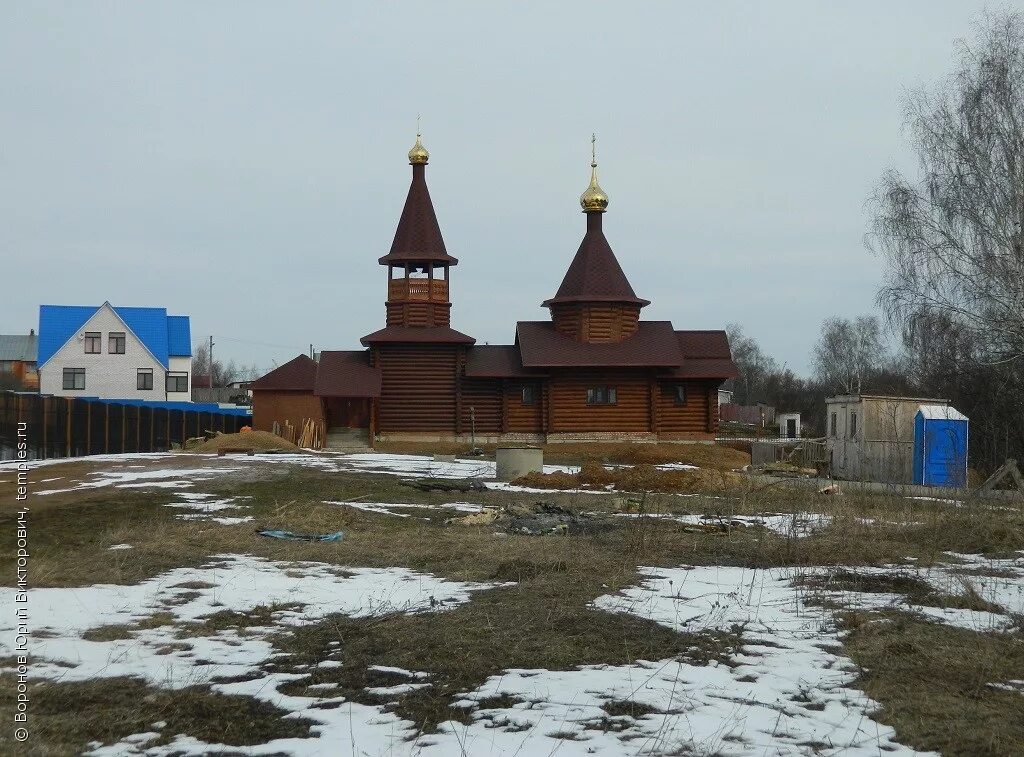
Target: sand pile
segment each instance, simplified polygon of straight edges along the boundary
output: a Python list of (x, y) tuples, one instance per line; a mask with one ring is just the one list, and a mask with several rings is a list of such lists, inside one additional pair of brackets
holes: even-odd
[(519, 485), (550, 489), (610, 489), (634, 492), (644, 491), (674, 493), (678, 492), (721, 491), (739, 486), (741, 479), (737, 474), (713, 469), (679, 470), (660, 470), (647, 463), (626, 468), (608, 470), (596, 463), (586, 463), (577, 474), (559, 472), (550, 474), (531, 473), (513, 482)]
[(210, 439), (196, 447), (193, 451), (208, 453), (214, 453), (227, 448), (251, 448), (257, 450), (301, 451), (296, 445), (274, 434), (264, 431), (254, 430), (248, 432), (225, 434), (221, 434)]

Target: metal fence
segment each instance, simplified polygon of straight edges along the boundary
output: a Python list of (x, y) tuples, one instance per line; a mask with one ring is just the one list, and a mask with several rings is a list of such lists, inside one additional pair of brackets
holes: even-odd
[(240, 412), (199, 405), (190, 408), (188, 403), (151, 403), (58, 397), (5, 391), (0, 393), (0, 460), (17, 459), (20, 445), (24, 445), (25, 456), (29, 459), (72, 457), (99, 454), (166, 451), (174, 444), (183, 444), (186, 439), (217, 431), (231, 433), (251, 423), (251, 416)]

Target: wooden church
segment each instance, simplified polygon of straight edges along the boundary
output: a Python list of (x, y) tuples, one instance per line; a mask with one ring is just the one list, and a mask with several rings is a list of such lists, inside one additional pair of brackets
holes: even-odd
[(297, 357), (253, 382), (254, 428), (270, 430), (275, 422), (300, 426), (304, 418), (320, 419), (330, 431), (375, 440), (457, 440), (538, 442), (632, 440), (702, 440), (714, 438), (718, 425), (717, 389), (724, 380), (737, 376), (725, 331), (678, 331), (668, 321), (642, 321), (641, 310), (650, 303), (635, 294), (601, 228), (609, 199), (598, 184), (596, 159), (592, 161), (591, 182), (579, 200), (586, 217), (586, 233), (554, 296), (544, 302), (550, 319), (518, 322), (513, 345), (476, 345), (474, 338), (451, 327), (450, 274), (459, 261), (447, 252), (424, 177), (429, 156), (418, 135), (409, 157), (413, 177), (390, 251), (377, 261), (388, 270), (385, 327), (361, 338), (362, 351), (321, 351), (318, 363), (306, 356)]

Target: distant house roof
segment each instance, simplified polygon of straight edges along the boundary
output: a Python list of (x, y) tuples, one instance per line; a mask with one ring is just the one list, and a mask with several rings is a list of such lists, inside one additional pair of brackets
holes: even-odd
[(381, 392), (381, 374), (380, 367), (370, 367), (368, 350), (359, 351), (324, 351), (320, 353), (320, 361), (317, 367), (313, 393), (318, 396), (353, 397), (379, 397)]
[(365, 346), (375, 343), (428, 343), (432, 342), (447, 343), (459, 343), (472, 344), (476, 342), (474, 338), (450, 328), (442, 326), (413, 327), (399, 326), (389, 326), (361, 338), (361, 343)]
[(34, 334), (28, 335), (0, 335), (0, 361), (12, 361), (33, 362), (37, 361), (38, 341), (38, 336)]
[(517, 342), (520, 349), (523, 365), (528, 368), (539, 367), (679, 367), (684, 359), (670, 321), (641, 321), (635, 334), (620, 342), (606, 343), (592, 343), (577, 341), (556, 331), (551, 322), (518, 322), (517, 327)]
[(250, 388), (254, 390), (280, 390), (313, 391), (317, 372), (317, 364), (308, 356), (303, 354), (287, 362), (252, 382)]
[[(191, 357), (189, 316), (168, 316), (165, 308), (135, 307), (115, 307), (111, 308), (161, 365), (169, 368), (169, 357)], [(77, 333), (103, 306), (81, 306), (41, 305), (40, 310), (38, 351), (38, 362), (41, 367)]]
[(473, 347), (468, 351), (465, 375), (471, 378), (504, 378), (529, 377), (538, 375), (537, 371), (530, 371), (524, 368), (518, 347), (514, 345), (478, 345)]

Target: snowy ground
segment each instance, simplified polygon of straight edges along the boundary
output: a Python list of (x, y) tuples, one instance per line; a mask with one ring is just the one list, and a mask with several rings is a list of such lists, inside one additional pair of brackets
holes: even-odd
[[(681, 565), (673, 568), (642, 568), (639, 584), (593, 600), (595, 609), (640, 617), (685, 633), (740, 632), (743, 645), (727, 664), (679, 659), (637, 660), (627, 665), (595, 665), (568, 670), (510, 669), (461, 694), (456, 703), (472, 715), (469, 724), (444, 722), (438, 732), (416, 738), (414, 725), (388, 710), (388, 698), (433, 685), (427, 672), (375, 666), (402, 681), (366, 690), (382, 698), (377, 707), (344, 699), (328, 684), (308, 688), (305, 697), (282, 692), (282, 685), (309, 677), (309, 671), (267, 673), (267, 664), (285, 653), (271, 642), (275, 635), (339, 612), (352, 618), (441, 611), (472, 601), (474, 593), (495, 585), (454, 581), (402, 568), (343, 567), (322, 562), (273, 561), (244, 554), (217, 555), (199, 567), (175, 569), (136, 584), (32, 589), (32, 676), (57, 681), (78, 681), (131, 675), (168, 690), (208, 683), (216, 693), (248, 695), (316, 723), (310, 737), (279, 739), (248, 747), (203, 742), (167, 731), (161, 721), (114, 744), (90, 744), (93, 755), (153, 754), (432, 755), (590, 755), (697, 754), (701, 755), (914, 754), (872, 716), (879, 706), (855, 687), (856, 669), (842, 651), (835, 608), (911, 612), (934, 622), (979, 632), (1006, 632), (1024, 611), (1024, 552), (1002, 560), (948, 552), (936, 566), (750, 568)], [(234, 456), (202, 467), (154, 468), (170, 456), (108, 456), (109, 468), (89, 474), (70, 488), (57, 476), (41, 495), (106, 487), (171, 489), (175, 518), (233, 525), (253, 520), (245, 497), (220, 498), (193, 490), (203, 482), (256, 465), (297, 464), (329, 471), (377, 472), (409, 477), (480, 478), (489, 486), (514, 490), (495, 481), (492, 461), (437, 462), (426, 456), (362, 454)], [(838, 571), (877, 577), (913, 576), (948, 596), (977, 596), (994, 605), (990, 611), (931, 607), (898, 593), (831, 590), (826, 579)], [(804, 537), (830, 524), (827, 514), (766, 514), (729, 516), (742, 526), (756, 525), (786, 537)], [(327, 503), (396, 518), (421, 518), (429, 509), (468, 513), (486, 509), (477, 503), (405, 504), (363, 500)], [(204, 623), (225, 613), (246, 614), (270, 606), (264, 625), (240, 627)], [(12, 654), (15, 630), (8, 616), (0, 621), (0, 658)], [(716, 523), (719, 516), (663, 513), (653, 517), (689, 524)], [(647, 715), (609, 715), (605, 705), (623, 701), (637, 703)], [(1024, 692), (1024, 682), (992, 681), (990, 687)], [(321, 667), (340, 665), (346, 651), (339, 645)], [(0, 587), (0, 601), (12, 606), (14, 589)], [(132, 549), (124, 542), (107, 548), (116, 551)], [(545, 472), (572, 469), (546, 465)]]
[[(644, 569), (641, 584), (593, 602), (596, 608), (650, 619), (675, 630), (693, 632), (742, 630), (743, 647), (729, 664), (698, 664), (672, 659), (558, 670), (509, 670), (464, 694), (459, 704), (474, 711), (470, 725), (447, 723), (438, 733), (412, 741), (413, 725), (378, 707), (349, 702), (330, 710), (321, 705), (340, 701), (327, 687), (313, 697), (280, 694), (277, 687), (307, 674), (265, 674), (243, 682), (213, 685), (216, 692), (254, 696), (317, 723), (314, 737), (282, 739), (247, 748), (204, 743), (180, 735), (164, 746), (146, 747), (161, 731), (133, 735), (114, 745), (95, 745), (94, 754), (211, 754), (219, 751), (252, 754), (332, 754), (332, 745), (352, 743), (361, 755), (656, 754), (684, 747), (703, 755), (804, 754), (813, 743), (825, 754), (910, 754), (870, 715), (877, 705), (852, 686), (856, 671), (841, 651), (831, 612), (812, 602), (798, 578), (836, 570), (821, 568), (754, 569), (686, 566), (674, 569)], [(472, 592), (488, 586), (448, 581), (402, 569), (343, 569), (322, 563), (281, 563), (240, 555), (223, 555), (200, 567), (174, 570), (136, 585), (34, 590), (33, 611), (46, 622), (35, 640), (33, 675), (65, 681), (126, 675), (141, 677), (153, 685), (174, 688), (257, 672), (278, 653), (267, 639), (276, 630), (319, 620), (331, 612), (357, 616), (441, 610), (471, 600)], [(1024, 556), (994, 562), (970, 555), (949, 555), (949, 565), (920, 571), (905, 566), (869, 569), (870, 574), (911, 572), (945, 591), (966, 590), (963, 575), (984, 596), (1010, 612), (1024, 611)], [(911, 609), (936, 621), (979, 630), (1000, 629), (1010, 621), (1004, 614), (907, 606), (906, 598), (893, 594), (825, 593), (845, 607)], [(260, 605), (278, 606), (267, 626), (181, 634), (181, 629), (222, 612), (244, 613)], [(609, 718), (601, 706), (610, 701), (632, 701), (651, 709), (641, 717), (616, 716), (616, 729), (597, 728)], [(423, 672), (391, 670), (409, 680), (374, 692), (394, 696), (431, 683)], [(136, 626), (123, 639), (86, 641), (87, 630), (113, 625)], [(478, 708), (478, 701), (502, 694), (515, 698), (512, 707)], [(2, 655), (13, 646), (13, 628), (2, 629)], [(159, 626), (144, 623), (158, 612), (167, 616)], [(12, 589), (0, 589), (0, 601), (10, 602)]]

